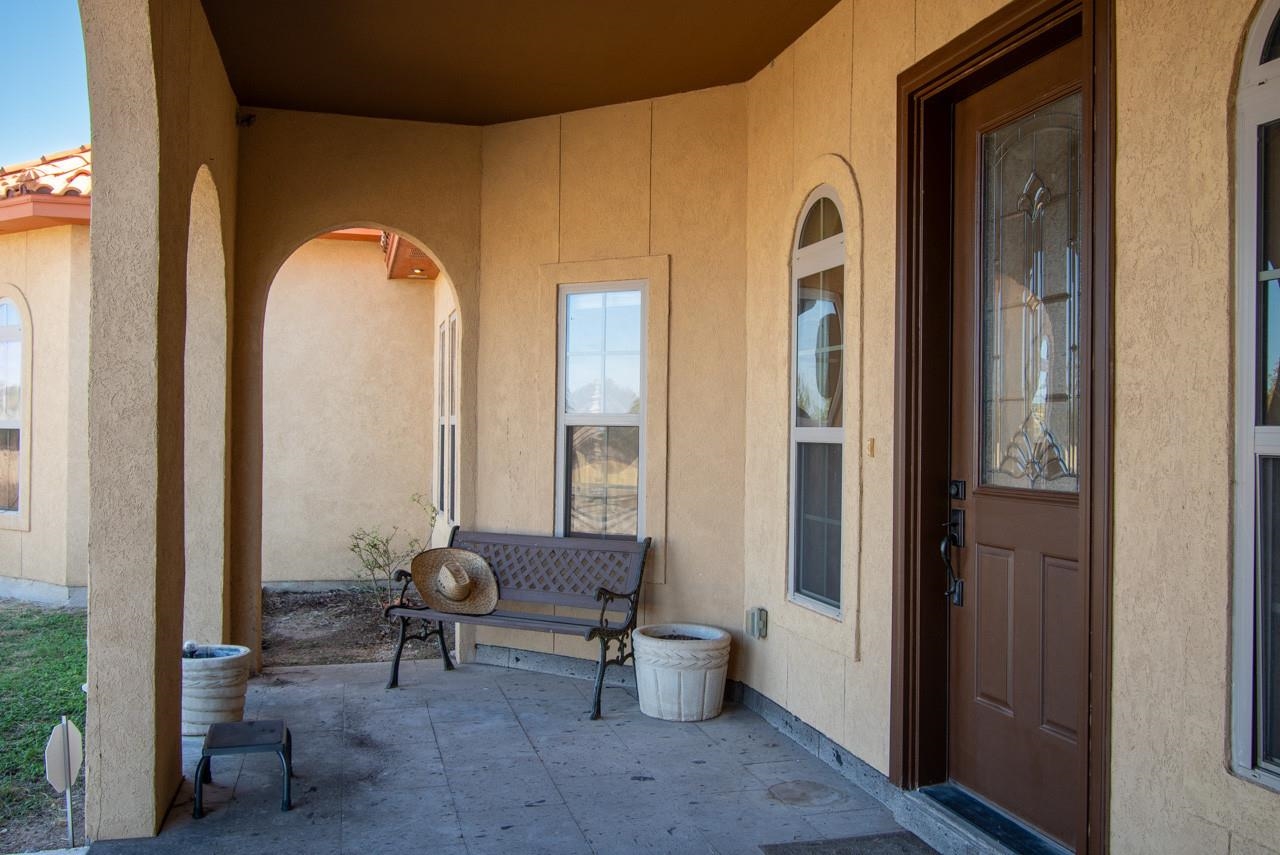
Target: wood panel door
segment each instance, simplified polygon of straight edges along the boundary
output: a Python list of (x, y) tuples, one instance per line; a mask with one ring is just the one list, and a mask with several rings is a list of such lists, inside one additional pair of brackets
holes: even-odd
[(951, 415), (951, 526), (943, 549), (957, 576), (949, 612), (948, 773), (952, 781), (1073, 849), (1086, 807), (1088, 631), (1086, 562), (1080, 562), (1080, 498), (1088, 382), (1081, 341), (1087, 341), (1087, 237), (1084, 233), (1083, 50), (1078, 39), (958, 102), (954, 114), (954, 194)]

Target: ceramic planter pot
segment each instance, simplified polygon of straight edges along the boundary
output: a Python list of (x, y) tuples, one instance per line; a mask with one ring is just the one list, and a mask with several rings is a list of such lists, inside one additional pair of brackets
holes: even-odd
[(641, 711), (651, 717), (673, 721), (699, 721), (715, 717), (721, 711), (731, 640), (729, 633), (719, 628), (689, 624), (659, 624), (639, 627), (633, 631), (632, 640), (635, 657), (635, 671)]
[(204, 736), (212, 723), (241, 721), (243, 715), (247, 683), (250, 667), (249, 648), (237, 645), (195, 645), (194, 656), (188, 656), (185, 648), (182, 661), (183, 671), (182, 696), (182, 736)]

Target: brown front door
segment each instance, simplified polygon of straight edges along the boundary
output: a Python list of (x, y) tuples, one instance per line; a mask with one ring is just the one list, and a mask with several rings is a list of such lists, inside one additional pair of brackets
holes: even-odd
[(955, 109), (950, 507), (956, 523), (947, 551), (959, 581), (949, 610), (948, 773), (952, 781), (1068, 846), (1075, 847), (1086, 805), (1088, 629), (1086, 565), (1080, 561), (1082, 439), (1089, 396), (1081, 341), (1087, 341), (1087, 243), (1083, 228), (1083, 51), (1079, 39), (958, 102)]

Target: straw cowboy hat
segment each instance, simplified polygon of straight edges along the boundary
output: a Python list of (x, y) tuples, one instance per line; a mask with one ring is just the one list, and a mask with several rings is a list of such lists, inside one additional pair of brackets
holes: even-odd
[(439, 612), (462, 614), (488, 614), (494, 610), (498, 597), (497, 581), (489, 565), (483, 557), (468, 550), (453, 548), (435, 548), (420, 553), (411, 561), (411, 571), (414, 584), (427, 606)]

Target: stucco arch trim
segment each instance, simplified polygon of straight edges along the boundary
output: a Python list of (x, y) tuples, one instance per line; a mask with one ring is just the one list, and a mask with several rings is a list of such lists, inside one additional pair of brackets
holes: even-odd
[(227, 551), (227, 382), (229, 269), (226, 259), (222, 205), (216, 178), (207, 163), (199, 165), (192, 183), (188, 225), (184, 359), (184, 514), (185, 584), (183, 637), (214, 643), (225, 642), (228, 628), (226, 559)]
[[(274, 241), (262, 269), (270, 271), (261, 288), (263, 296), (261, 303), (264, 308), (272, 285), (286, 262), (307, 243), (331, 232), (352, 228), (369, 228), (394, 233), (407, 240), (427, 255), (440, 271), (440, 276), (436, 281), (436, 286), (445, 283), (450, 288), (454, 304), (458, 306), (461, 316), (461, 305), (457, 288), (448, 266), (439, 254), (426, 242), (417, 237), (413, 231), (387, 222), (369, 219), (342, 220), (327, 226), (309, 228), (301, 239), (282, 239)], [(264, 312), (260, 320), (266, 317)]]
[(21, 347), (21, 377), (19, 471), (19, 496), (17, 512), (0, 512), (0, 530), (30, 531), (30, 506), (32, 428), (33, 368), (32, 360), (34, 331), (29, 304), (20, 288), (12, 283), (0, 282), (0, 300), (9, 299), (18, 310), (22, 330)]
[[(847, 651), (852, 644), (853, 662), (861, 659), (863, 432), (864, 295), (862, 198), (853, 167), (840, 155), (828, 153), (818, 156), (799, 170), (788, 202), (789, 230), (785, 232), (788, 278), (791, 282), (796, 236), (811, 202), (822, 194), (831, 197), (840, 212), (845, 235), (845, 365), (843, 381), (844, 418), (841, 570), (842, 609), (840, 621), (822, 617), (785, 597), (781, 601), (787, 626), (798, 636), (834, 651)], [(779, 309), (790, 314), (791, 287), (779, 291), (788, 302)], [(783, 495), (790, 499), (790, 474)], [(787, 372), (793, 371), (789, 356)], [(785, 583), (786, 574), (782, 574), (779, 583)]]

